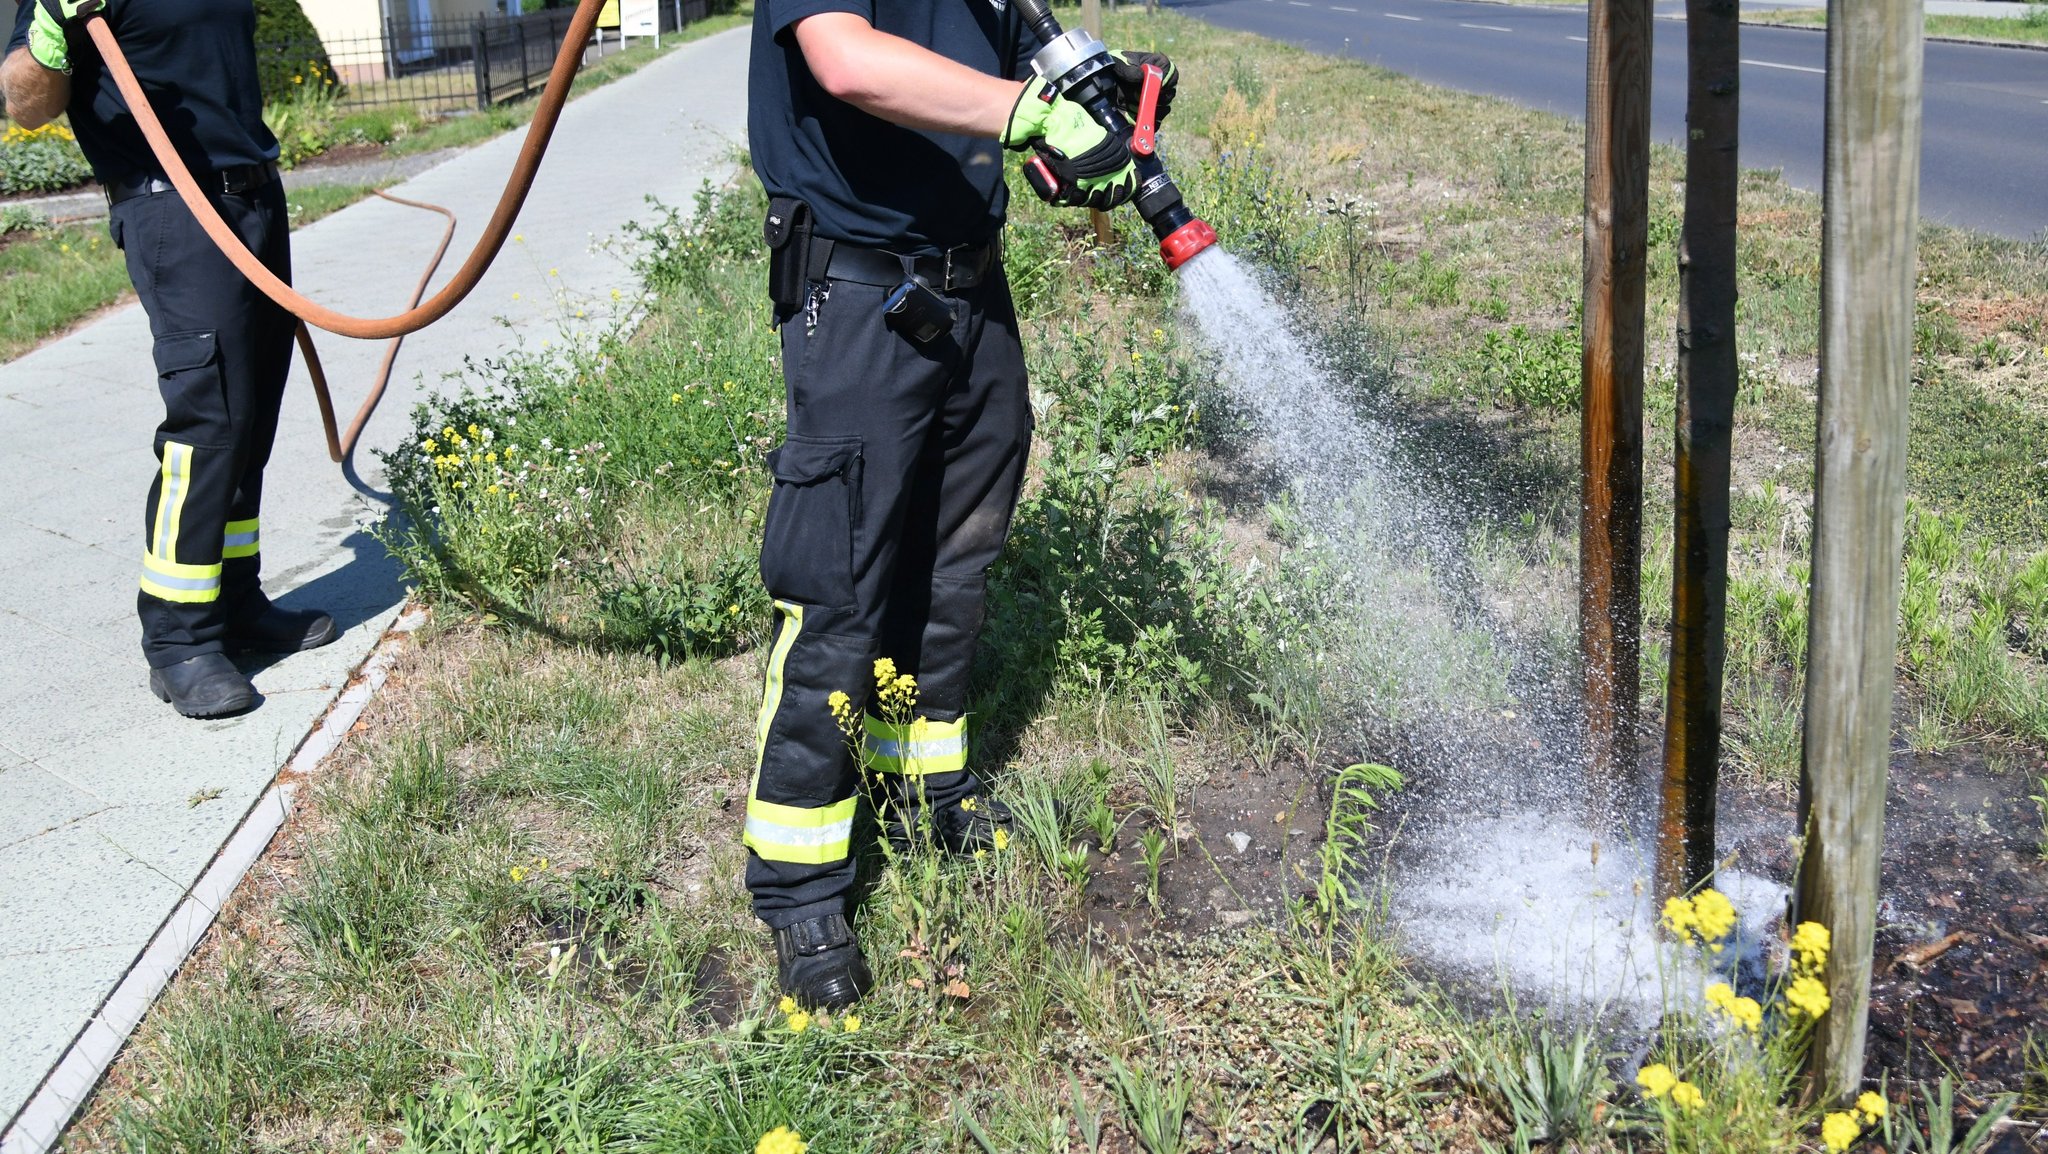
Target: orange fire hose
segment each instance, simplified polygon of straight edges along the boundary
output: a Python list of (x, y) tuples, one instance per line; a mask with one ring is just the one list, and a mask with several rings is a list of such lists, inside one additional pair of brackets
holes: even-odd
[[(355, 317), (330, 309), (299, 293), (263, 265), (225, 223), (175, 149), (103, 16), (89, 16), (86, 28), (163, 171), (207, 235), (249, 281), (279, 305), (300, 319), (297, 338), (315, 387), (331, 457), (339, 463), (349, 454), (384, 390), (402, 338), (445, 316), (473, 290), (503, 245), (532, 184), (604, 0), (579, 0), (503, 193), (474, 248), (446, 285), (422, 305), (421, 299), (453, 236), (454, 216), (445, 208), (377, 193), (394, 202), (442, 213), (450, 222), (439, 247), (404, 312), (381, 318)], [(337, 435), (333, 408), (322, 369), (305, 325), (309, 324), (343, 336), (364, 339), (391, 338), (379, 377), (344, 438)]]

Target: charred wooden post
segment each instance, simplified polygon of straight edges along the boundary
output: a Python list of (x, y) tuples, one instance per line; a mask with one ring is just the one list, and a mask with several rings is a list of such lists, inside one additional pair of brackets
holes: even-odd
[(1593, 0), (1589, 3), (1582, 374), (1582, 485), (1580, 559), (1580, 644), (1585, 687), (1587, 760), (1596, 820), (1606, 820), (1634, 777), (1639, 709), (1642, 411), (1652, 8), (1650, 0)]
[(1673, 606), (1657, 868), (1657, 887), (1667, 897), (1705, 884), (1715, 861), (1715, 807), (1722, 732), (1725, 615), (1733, 422), (1739, 371), (1735, 330), (1739, 103), (1739, 12), (1737, 0), (1687, 0), (1688, 76), (1686, 189), (1679, 263)]

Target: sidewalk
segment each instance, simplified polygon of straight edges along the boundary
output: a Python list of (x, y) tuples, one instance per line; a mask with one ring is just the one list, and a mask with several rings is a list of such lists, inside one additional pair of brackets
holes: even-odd
[[(9, 979), (0, 990), (0, 1119), (11, 1122), (394, 619), (402, 593), (396, 568), (371, 534), (383, 507), (353, 491), (326, 457), (309, 384), (296, 366), (267, 483), (263, 536), (267, 589), (286, 607), (325, 607), (347, 631), (336, 645), (276, 662), (253, 674), (264, 704), (241, 719), (184, 721), (149, 694), (134, 613), (143, 498), (156, 465), (148, 446), (161, 413), (146, 317), (133, 305), (0, 369), (0, 725), (0, 921), (9, 931), (0, 951)], [(725, 180), (743, 141), (748, 31), (740, 28), (697, 42), (569, 104), (510, 244), (474, 294), (448, 318), (406, 341), (394, 382), (357, 455), (371, 485), (380, 483), (372, 448), (390, 447), (408, 431), (411, 406), (461, 372), (465, 361), (607, 322), (617, 309), (611, 290), (634, 288), (622, 260), (593, 246), (645, 211), (647, 194), (686, 207), (703, 180)], [(441, 217), (372, 198), (294, 234), (295, 278), (315, 298), (349, 312), (383, 315), (400, 308), (443, 226)], [(441, 276), (457, 267), (495, 203), (523, 131), (457, 156), (392, 191), (455, 209), (462, 221)], [(364, 393), (384, 345), (315, 334), (344, 419)]]

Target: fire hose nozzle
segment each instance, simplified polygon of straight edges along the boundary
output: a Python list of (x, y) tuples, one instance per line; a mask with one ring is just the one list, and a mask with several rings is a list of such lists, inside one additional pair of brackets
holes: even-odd
[[(1157, 108), (1164, 72), (1147, 65), (1135, 123), (1127, 119), (1114, 100), (1114, 61), (1100, 40), (1083, 28), (1063, 32), (1044, 0), (1016, 0), (1020, 10), (1043, 44), (1032, 60), (1032, 70), (1064, 98), (1080, 104), (1112, 135), (1128, 140), (1139, 183), (1133, 204), (1160, 241), (1162, 256), (1170, 270), (1178, 268), (1218, 240), (1214, 229), (1191, 213), (1157, 153)], [(1042, 196), (1057, 190), (1058, 184), (1041, 160), (1027, 160), (1024, 174)]]
[(1169, 270), (1177, 270), (1195, 255), (1217, 243), (1217, 234), (1211, 226), (1199, 218), (1194, 218), (1179, 227), (1160, 240), (1161, 255)]

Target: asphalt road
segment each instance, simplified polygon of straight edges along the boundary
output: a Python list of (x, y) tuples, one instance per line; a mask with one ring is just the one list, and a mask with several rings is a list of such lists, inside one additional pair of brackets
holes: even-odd
[[(1249, 31), (1319, 51), (1362, 59), (1433, 84), (1505, 98), (1529, 106), (1583, 118), (1585, 103), (1585, 9), (1515, 6), (1454, 0), (1164, 0), (1173, 8), (1220, 26)], [(1926, 45), (1922, 212), (1927, 219), (2024, 239), (2048, 235), (2048, 52), (1931, 41)], [(1742, 30), (1741, 162), (1748, 167), (1777, 168), (1797, 187), (1819, 190), (1822, 159), (1825, 35), (1814, 31), (1745, 25)], [(1654, 24), (1652, 132), (1657, 140), (1677, 144), (1684, 138), (1685, 23), (1660, 17)], [(1659, 17), (1683, 10), (1669, 0), (1661, 0)]]

